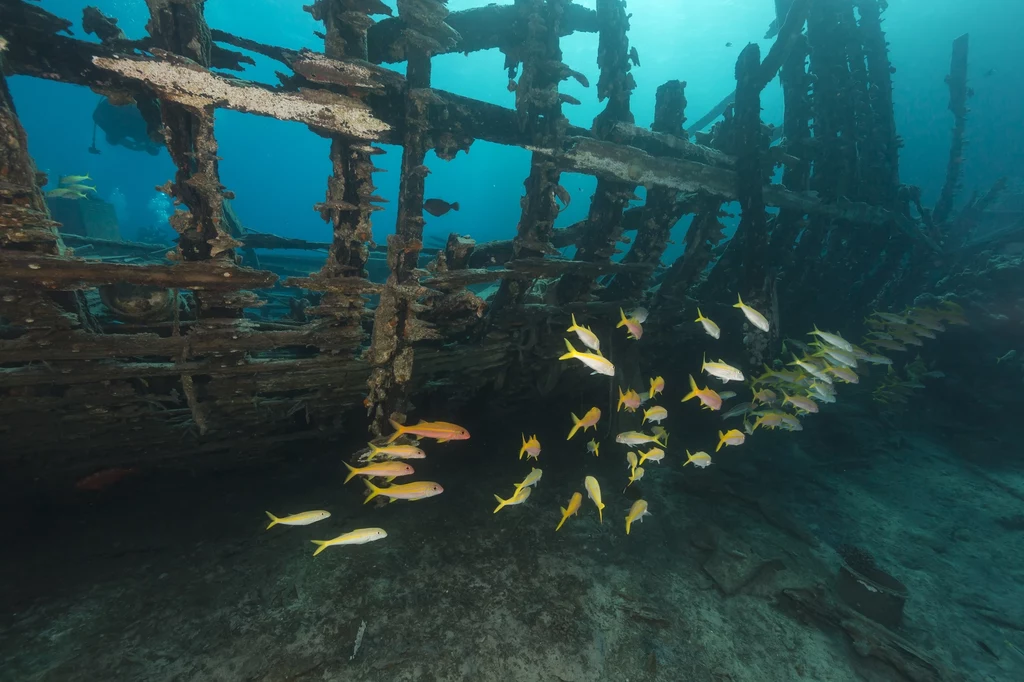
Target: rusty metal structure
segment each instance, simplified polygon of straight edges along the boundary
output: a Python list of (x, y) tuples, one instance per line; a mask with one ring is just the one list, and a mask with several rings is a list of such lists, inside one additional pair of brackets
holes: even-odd
[[(626, 0), (598, 0), (596, 12), (563, 0), (524, 0), (449, 14), (443, 0), (399, 0), (395, 18), (378, 0), (316, 0), (305, 9), (323, 24), (323, 52), (289, 50), (208, 28), (202, 0), (149, 0), (148, 37), (129, 41), (110, 17), (88, 7), (85, 25), (99, 42), (68, 36), (69, 23), (24, 0), (1, 0), (0, 61), (3, 73), (35, 76), (88, 87), (118, 102), (133, 102), (164, 140), (178, 172), (163, 188), (179, 208), (172, 220), (179, 245), (156, 262), (124, 263), (78, 257), (49, 214), (6, 82), (0, 77), (0, 460), (4, 467), (55, 470), (255, 451), (365, 428), (379, 436), (391, 418), (403, 421), (413, 395), (468, 398), (482, 391), (550, 392), (559, 380), (558, 349), (570, 314), (609, 319), (638, 303), (652, 308), (652, 347), (678, 337), (677, 322), (692, 319), (695, 298), (734, 301), (736, 291), (778, 323), (809, 324), (795, 294), (828, 286), (846, 292), (850, 315), (893, 294), (889, 284), (911, 254), (935, 251), (935, 227), (909, 209), (914, 195), (900, 185), (888, 55), (880, 20), (884, 0), (775, 0), (780, 33), (766, 56), (750, 44), (737, 59), (735, 96), (722, 121), (693, 141), (684, 129), (685, 83), (671, 80), (658, 89), (653, 129), (635, 127), (630, 108), (633, 80)], [(331, 175), (316, 210), (334, 228), (325, 263), (315, 273), (281, 279), (272, 271), (240, 265), (243, 252), (254, 247), (288, 246), (296, 240), (243, 232), (223, 206), (231, 191), (220, 183), (214, 113), (218, 108), (301, 123), (330, 142)], [(454, 234), (425, 268), (421, 260), (426, 153), (450, 160), (477, 140), (520, 146), (533, 154), (514, 239), (484, 244)], [(431, 58), (439, 54), (499, 48), (516, 83), (514, 111), (431, 88)], [(576, 102), (558, 89), (564, 79), (587, 80), (562, 59), (559, 39), (575, 32), (599, 34), (597, 97), (606, 104), (590, 130), (570, 126), (562, 110)], [(382, 198), (374, 193), (376, 142), (402, 145), (397, 224), (384, 249), (371, 243), (370, 219)], [(170, 318), (109, 327), (96, 320), (91, 292), (99, 291), (108, 306), (125, 289), (159, 296)], [(554, 229), (562, 172), (596, 175), (598, 185), (586, 220), (565, 229)], [(276, 87), (246, 81), (213, 70), (240, 69), (250, 59), (232, 47), (264, 54), (286, 69)], [(309, 302), (301, 321), (264, 321), (243, 312), (269, 304), (271, 289)], [(783, 142), (760, 119), (760, 93), (778, 74), (786, 95)], [(673, 224), (692, 213), (684, 254), (667, 268), (660, 265)], [(721, 253), (723, 204), (738, 200), (742, 213), (738, 231)], [(772, 357), (772, 339), (746, 339), (752, 363)], [(386, 282), (367, 278), (369, 259), (386, 259)], [(628, 207), (640, 185), (648, 191), (645, 206)], [(405, 77), (378, 64), (407, 61)], [(467, 286), (495, 283), (486, 299)], [(574, 258), (560, 257), (558, 248), (575, 245)], [(623, 259), (612, 258), (625, 242), (631, 244)], [(770, 181), (781, 164), (782, 184)]]

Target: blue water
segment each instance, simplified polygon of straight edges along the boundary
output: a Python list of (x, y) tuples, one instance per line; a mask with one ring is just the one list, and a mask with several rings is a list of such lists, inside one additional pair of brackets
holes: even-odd
[[(893, 2), (882, 25), (891, 41), (896, 125), (906, 144), (901, 153), (901, 180), (921, 186), (926, 205), (934, 202), (943, 181), (952, 117), (946, 109), (948, 94), (943, 78), (949, 69), (950, 42), (964, 31), (971, 34), (970, 83), (974, 90), (963, 179), (965, 189), (982, 188), (1019, 167), (1024, 141), (1024, 78), (1011, 65), (1024, 63), (1024, 44), (1017, 38), (1024, 23), (1024, 4), (998, 0), (910, 0)], [(762, 39), (775, 11), (769, 0), (677, 4), (668, 0), (635, 0), (627, 6), (632, 13), (630, 39), (638, 48), (642, 67), (632, 69), (637, 85), (631, 101), (637, 125), (650, 126), (656, 87), (670, 78), (687, 81), (688, 118), (692, 123), (733, 89), (734, 60), (747, 41), (759, 42), (764, 55), (772, 41)], [(216, 119), (223, 184), (237, 195), (233, 205), (247, 228), (315, 241), (329, 241), (330, 231), (311, 207), (324, 197), (325, 181), (330, 172), (327, 141), (309, 132), (303, 125), (219, 110)], [(10, 82), (38, 167), (52, 175), (90, 173), (104, 199), (118, 189), (128, 198), (121, 226), (125, 238), (134, 239), (139, 226), (153, 221), (148, 205), (156, 187), (173, 176), (173, 167), (165, 150), (156, 158), (99, 142), (101, 156), (87, 153), (92, 133), (91, 111), (100, 97), (83, 88), (16, 76)], [(510, 238), (516, 231), (522, 182), (529, 170), (529, 152), (479, 141), (450, 163), (428, 154), (427, 195), (459, 202), (461, 210), (436, 219), (428, 215), (425, 236), (445, 237), (451, 232), (471, 235), (479, 241)], [(289, 47), (319, 49), (314, 20), (289, 2), (252, 2), (257, 11), (236, 12), (232, 2), (209, 2), (207, 15), (210, 26), (257, 40)], [(502, 54), (497, 49), (468, 55), (444, 55), (433, 59), (433, 86), (511, 108), (515, 97), (507, 91)], [(583, 103), (562, 108), (572, 124), (587, 128), (604, 105), (596, 102), (596, 35), (577, 33), (562, 40), (563, 60), (587, 76), (592, 86), (588, 89), (569, 79), (560, 88)], [(376, 164), (390, 172), (375, 175), (380, 195), (392, 201), (373, 216), (374, 239), (380, 244), (395, 227), (400, 149), (388, 146)], [(144, 3), (108, 0), (90, 3), (115, 16), (129, 37), (143, 36), (148, 13)], [(563, 181), (574, 203), (559, 216), (558, 227), (585, 218), (594, 179), (570, 174)], [(777, 80), (763, 92), (763, 121), (781, 124), (782, 96)], [(81, 38), (80, 17), (85, 1), (52, 0), (46, 9), (76, 21), (75, 34)], [(241, 77), (274, 83), (275, 62), (254, 54), (256, 62)], [(472, 0), (451, 0), (452, 12), (480, 5)], [(666, 260), (679, 255), (682, 234), (675, 234)], [(593, 8), (594, 0), (579, 3)]]

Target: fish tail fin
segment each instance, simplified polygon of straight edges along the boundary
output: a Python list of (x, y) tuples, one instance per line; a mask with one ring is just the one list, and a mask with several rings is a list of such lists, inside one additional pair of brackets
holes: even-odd
[(702, 364), (701, 371), (704, 371), (706, 367), (706, 353), (705, 351), (702, 355)]
[(311, 540), (312, 543), (318, 546), (313, 555), (314, 557), (325, 550), (328, 545), (328, 541)]
[(393, 419), (389, 418), (388, 420), (391, 426), (395, 429), (395, 433), (391, 434), (387, 442), (388, 444), (392, 443), (396, 440), (406, 432), (406, 427), (400, 424)]
[(698, 388), (696, 384), (695, 380), (692, 375), (689, 375), (689, 382), (691, 390), (680, 402), (685, 402), (698, 396)]
[(574, 316), (574, 313), (571, 313), (571, 326), (565, 331), (568, 332), (572, 332), (579, 328)]
[(568, 339), (564, 339), (565, 344), (568, 352), (559, 357), (559, 360), (564, 360), (571, 359), (577, 355), (578, 353), (571, 343)]
[(580, 427), (581, 419), (572, 413), (571, 414), (574, 424), (568, 435), (566, 441), (570, 440), (576, 433)]
[(557, 532), (562, 526), (569, 516), (566, 508), (560, 506), (560, 512), (561, 510), (562, 517), (555, 530)]
[(619, 397), (616, 412), (621, 411), (623, 404), (625, 396), (620, 387), (618, 387), (618, 391)]
[(460, 211), (459, 202), (454, 202), (450, 204), (450, 208), (455, 211)]
[(508, 502), (508, 500), (504, 500), (495, 494), (494, 497), (499, 503), (493, 512), (495, 514), (503, 508)]
[(693, 461), (693, 456), (688, 449), (685, 451), (687, 458), (683, 465), (684, 467), (688, 464)]
[(603, 523), (603, 509), (607, 506), (603, 503), (599, 503), (601, 504), (598, 504), (599, 518), (599, 523)]
[(720, 431), (719, 432), (719, 441), (715, 451), (718, 452), (724, 444), (725, 442), (725, 436), (724, 432)]
[(370, 449), (369, 459), (371, 460), (374, 459), (381, 450), (382, 449), (371, 442), (367, 444)]
[(349, 473), (345, 479), (343, 484), (347, 484), (350, 480), (356, 476), (358, 472), (358, 468), (354, 467), (347, 462), (343, 462), (346, 467), (349, 471)]
[(280, 519), (267, 510), (265, 515), (272, 521), (267, 527), (268, 530), (274, 526), (280, 524)]
[(697, 308), (698, 314), (698, 318), (694, 321), (697, 322), (701, 322), (704, 318), (701, 311), (699, 307)]
[(737, 295), (738, 299), (738, 303), (733, 305), (732, 307), (737, 308), (742, 308), (744, 305), (740, 294), (738, 293)]
[(368, 503), (371, 500), (382, 493), (383, 489), (376, 487), (372, 482), (367, 479), (364, 479), (364, 483), (370, 491), (370, 493), (364, 500), (364, 504)]
[(620, 306), (620, 321), (616, 326), (616, 328), (624, 327), (627, 323), (627, 319), (622, 308)]
[(630, 533), (631, 520), (627, 518), (626, 521), (626, 534), (629, 535)]

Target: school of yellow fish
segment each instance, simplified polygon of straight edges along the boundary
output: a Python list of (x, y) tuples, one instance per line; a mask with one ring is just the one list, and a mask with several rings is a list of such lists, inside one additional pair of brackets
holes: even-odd
[[(745, 383), (752, 398), (720, 414), (723, 420), (741, 417), (742, 428), (720, 429), (714, 452), (741, 445), (760, 428), (801, 431), (801, 417), (819, 412), (819, 404), (836, 402), (836, 383), (858, 383), (864, 365), (886, 365), (889, 373), (874, 393), (876, 401), (905, 403), (907, 394), (920, 386), (920, 377), (941, 376), (941, 372), (929, 372), (919, 358), (905, 368), (910, 379), (902, 379), (893, 369), (893, 361), (879, 350), (900, 352), (945, 329), (945, 324), (967, 325), (961, 307), (945, 301), (936, 308), (909, 308), (900, 314), (875, 312), (864, 322), (872, 329), (862, 342), (871, 351), (849, 342), (837, 333), (813, 329), (809, 343), (788, 339), (782, 344), (793, 360), (780, 370), (765, 366), (765, 373), (748, 379), (740, 369), (722, 360), (703, 359), (699, 370), (725, 385), (731, 382)], [(440, 484), (428, 481), (393, 483), (394, 479), (415, 474), (413, 467), (404, 460), (425, 458), (417, 439), (432, 439), (439, 443), (470, 438), (468, 430), (448, 422), (422, 422), (409, 426), (390, 421), (394, 431), (383, 444), (370, 443), (361, 458), (365, 466), (345, 465), (349, 471), (345, 483), (360, 475), (369, 492), (363, 503), (380, 496), (390, 500), (418, 501), (444, 492)], [(670, 435), (660, 423), (668, 417), (668, 409), (661, 405), (644, 406), (665, 392), (665, 380), (660, 375), (650, 379), (648, 392), (641, 394), (631, 387), (618, 387), (617, 411), (641, 415), (640, 430), (620, 432), (614, 442), (626, 447), (628, 474), (623, 492), (646, 475), (644, 465), (663, 463)], [(580, 325), (573, 314), (567, 333), (573, 333), (586, 350), (578, 350), (568, 338), (564, 340), (567, 351), (558, 360), (577, 360), (594, 374), (615, 377), (615, 365), (602, 354), (600, 340), (591, 328)], [(718, 411), (738, 393), (700, 385), (691, 373), (688, 391), (680, 402), (698, 401), (701, 409)], [(492, 513), (527, 502), (544, 472), (533, 465), (507, 498), (494, 494), (497, 504)], [(388, 537), (381, 528), (359, 528), (327, 540), (313, 540), (316, 555), (328, 547), (367, 543)], [(621, 309), (617, 328), (624, 328), (628, 339), (641, 341), (648, 312), (640, 307), (628, 315)], [(328, 511), (316, 510), (279, 518), (267, 511), (271, 525), (308, 525), (331, 517)], [(571, 425), (566, 440), (571, 440), (581, 430), (596, 429), (603, 413), (594, 405), (581, 417), (570, 413)], [(597, 477), (586, 475), (582, 484), (602, 523), (606, 506)], [(738, 299), (736, 307), (752, 327), (766, 334), (770, 328), (767, 317)], [(522, 434), (518, 457), (539, 462), (542, 448), (537, 435)], [(646, 500), (634, 500), (625, 517), (625, 533), (629, 535), (634, 523), (651, 514)], [(582, 508), (583, 494), (576, 490), (561, 509), (555, 532)], [(686, 448), (682, 467), (707, 468), (713, 457), (704, 450), (693, 452)], [(698, 309), (696, 321), (711, 339), (721, 339), (722, 329)], [(587, 452), (600, 457), (600, 443), (592, 438), (586, 445)], [(387, 485), (376, 485), (371, 478), (383, 478)], [(643, 430), (650, 423), (650, 434)]]

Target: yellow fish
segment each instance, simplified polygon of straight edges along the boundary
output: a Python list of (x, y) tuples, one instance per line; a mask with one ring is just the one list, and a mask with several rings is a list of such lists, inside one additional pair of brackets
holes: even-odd
[(660, 376), (650, 379), (650, 389), (648, 393), (648, 399), (653, 399), (658, 394), (664, 392), (665, 386), (665, 380)]
[(627, 461), (631, 471), (638, 466), (638, 462), (636, 452), (631, 451), (626, 454)]
[(581, 420), (575, 414), (571, 413), (574, 424), (566, 439), (569, 440), (574, 436), (578, 429), (583, 428), (584, 432), (590, 428), (595, 428), (600, 418), (601, 414), (600, 408), (592, 407), (584, 416)]
[(847, 352), (853, 352), (853, 345), (839, 335), (821, 331), (814, 325), (814, 331), (807, 333), (810, 335), (816, 336), (824, 341), (831, 346)]
[(506, 506), (517, 505), (526, 501), (530, 496), (532, 488), (528, 487), (519, 488), (509, 499), (504, 500), (497, 495), (493, 495), (498, 502), (498, 504), (493, 513), (495, 514)]
[(630, 445), (640, 445), (646, 443), (652, 442), (665, 448), (664, 442), (660, 441), (658, 437), (645, 434), (641, 432), (630, 431), (620, 433), (616, 437), (616, 442), (621, 444)]
[(379, 455), (383, 455), (395, 459), (421, 459), (426, 457), (425, 452), (416, 446), (408, 445), (388, 445), (381, 447), (369, 443), (370, 452), (369, 459), (373, 459)]
[(744, 376), (741, 370), (732, 366), (727, 364), (722, 360), (715, 362), (708, 363), (705, 356), (703, 360), (701, 370), (720, 379), (724, 382), (733, 381), (744, 381)]
[(82, 199), (86, 197), (86, 195), (74, 190), (63, 188), (56, 188), (58, 189), (53, 189), (46, 192), (46, 197), (76, 199)]
[(88, 174), (83, 175), (73, 175), (61, 176), (58, 183), (62, 186), (73, 184), (78, 184), (88, 180), (93, 180)]
[(313, 540), (312, 543), (318, 545), (318, 547), (312, 556), (317, 555), (329, 546), (334, 546), (364, 544), (388, 537), (386, 531), (380, 528), (363, 528), (346, 533), (330, 540)]
[(395, 484), (385, 488), (380, 488), (364, 478), (364, 483), (371, 492), (364, 501), (364, 505), (378, 495), (388, 497), (391, 503), (399, 499), (403, 500), (414, 501), (435, 496), (443, 493), (443, 489), (437, 482), (421, 481), (404, 484)]
[(797, 396), (790, 396), (783, 391), (784, 400), (783, 401), (783, 405), (788, 403), (805, 412), (812, 413), (816, 413), (820, 411), (817, 404), (811, 397)]
[(605, 506), (601, 500), (601, 493), (598, 481), (592, 476), (587, 476), (585, 479), (585, 488), (588, 492), (588, 496), (595, 504), (599, 512), (599, 522), (603, 524), (603, 509)]
[(642, 337), (643, 331), (641, 323), (636, 318), (628, 318), (620, 307), (620, 320), (616, 327), (617, 328), (626, 327), (627, 331), (627, 337), (631, 339), (638, 340)]
[(692, 462), (696, 467), (705, 468), (711, 464), (711, 457), (707, 453), (702, 451), (691, 454), (688, 450), (686, 451), (687, 459), (683, 465), (684, 467)]
[(568, 507), (560, 508), (562, 517), (555, 530), (558, 531), (569, 517), (577, 513), (581, 505), (582, 497), (581, 493), (577, 492), (574, 492), (567, 506)]
[(668, 437), (669, 439), (669, 434), (665, 428), (659, 425), (652, 427), (652, 433), (661, 440), (663, 447), (667, 447)]
[(768, 321), (764, 315), (743, 303), (741, 296), (738, 293), (738, 303), (733, 305), (734, 308), (739, 308), (743, 313), (749, 322), (755, 327), (764, 332), (769, 332), (769, 325)]
[(845, 382), (855, 384), (859, 383), (859, 376), (852, 370), (846, 367), (838, 366), (826, 365), (826, 371)]
[(541, 479), (543, 471), (536, 468), (532, 468), (530, 473), (525, 477), (523, 481), (515, 485), (515, 493), (518, 493), (521, 489), (533, 486)]
[(640, 397), (633, 389), (629, 389), (626, 393), (622, 392), (621, 387), (618, 388), (619, 397), (618, 401), (617, 412), (621, 410), (624, 405), (629, 412), (635, 412), (640, 404)]
[(69, 190), (77, 192), (82, 193), (88, 192), (97, 193), (96, 187), (92, 186), (80, 184), (72, 184), (65, 187), (68, 191)]
[(726, 432), (719, 431), (719, 441), (715, 451), (717, 452), (725, 445), (735, 446), (742, 444), (745, 440), (745, 435), (740, 431), (736, 429), (732, 429)]
[(600, 354), (600, 341), (590, 328), (579, 326), (575, 319), (574, 314), (572, 314), (572, 325), (565, 331), (570, 332), (575, 332), (582, 343), (589, 348)]
[(591, 453), (595, 456), (599, 456), (599, 443), (594, 439), (593, 439), (587, 443), (587, 451)]
[(325, 519), (330, 517), (330, 512), (322, 510), (313, 510), (281, 518), (277, 517), (268, 511), (266, 513), (271, 522), (267, 527), (268, 530), (274, 526), (279, 524), (284, 525), (293, 525), (297, 526), (304, 525), (308, 525)]
[(769, 389), (766, 388), (753, 392), (752, 404), (755, 404), (759, 402), (766, 404), (770, 404), (777, 400), (777, 395)]
[(698, 306), (698, 318), (694, 321), (701, 324), (705, 332), (714, 339), (719, 339), (721, 334), (720, 327), (713, 321), (703, 316)]
[(689, 380), (691, 391), (680, 402), (684, 402), (697, 397), (703, 405), (703, 406), (711, 410), (720, 410), (722, 405), (722, 399), (717, 392), (709, 387), (700, 390), (691, 374)]
[(652, 422), (657, 422), (659, 423), (668, 417), (666, 408), (659, 406), (653, 406), (643, 413), (643, 423)]
[(665, 454), (663, 450), (659, 448), (652, 448), (646, 452), (640, 454), (638, 465), (642, 466), (645, 461), (649, 460), (653, 462), (659, 462), (663, 460)]
[(590, 353), (581, 353), (574, 348), (568, 339), (564, 339), (568, 352), (559, 357), (559, 360), (577, 359), (589, 368), (593, 370), (593, 374), (602, 374), (608, 376), (614, 376), (615, 372), (615, 368), (613, 364), (601, 355), (597, 355)]
[(522, 459), (524, 454), (537, 460), (541, 451), (541, 446), (535, 433), (528, 441), (525, 437), (525, 434), (522, 434), (522, 446), (519, 452), (519, 459)]
[(645, 471), (643, 467), (637, 466), (631, 470), (629, 480), (623, 492), (633, 483), (643, 478)]
[(625, 519), (626, 527), (626, 534), (629, 535), (632, 523), (638, 520), (642, 521), (643, 516), (650, 515), (648, 508), (648, 503), (641, 499), (635, 501), (631, 507)]
[(465, 440), (470, 438), (469, 432), (463, 427), (450, 423), (438, 421), (434, 422), (427, 422), (421, 421), (415, 425), (409, 426), (402, 425), (389, 418), (390, 425), (397, 430), (389, 437), (387, 444), (392, 443), (404, 434), (412, 434), (420, 437), (436, 439), (440, 443), (455, 440)]
[(357, 475), (386, 477), (389, 481), (396, 477), (410, 475), (414, 473), (414, 469), (408, 463), (393, 461), (381, 461), (383, 462), (372, 463), (364, 467), (355, 467), (345, 462), (344, 463), (350, 472), (344, 482), (346, 484)]

